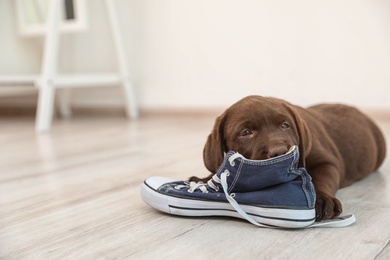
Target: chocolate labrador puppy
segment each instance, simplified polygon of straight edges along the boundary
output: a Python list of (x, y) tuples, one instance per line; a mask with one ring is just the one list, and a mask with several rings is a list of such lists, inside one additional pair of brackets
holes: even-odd
[(316, 220), (330, 219), (341, 214), (342, 206), (340, 202), (335, 196), (337, 189), (350, 185), (377, 170), (384, 160), (386, 152), (385, 139), (381, 132), (372, 120), (355, 108), (339, 104), (323, 104), (310, 107), (305, 109), (275, 98), (256, 96), (248, 96), (234, 104), (217, 118), (212, 132), (208, 137), (203, 153), (205, 166), (212, 174), (206, 178), (190, 177), (191, 181), (207, 181), (218, 169), (223, 160), (224, 153), (230, 150), (237, 151), (247, 158), (257, 160), (275, 157), (286, 153), (292, 145), (299, 146), (300, 156), (299, 167), (305, 167), (312, 178), (317, 193), (316, 210)]

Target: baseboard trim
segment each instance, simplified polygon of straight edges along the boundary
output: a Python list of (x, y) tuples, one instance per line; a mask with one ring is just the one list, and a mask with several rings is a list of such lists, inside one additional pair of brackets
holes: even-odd
[[(221, 114), (222, 114), (225, 109), (221, 108), (141, 108), (139, 110), (140, 117), (147, 116), (145, 117), (154, 116), (212, 116), (216, 117)], [(71, 108), (74, 115), (79, 116), (126, 116), (124, 107), (119, 106), (105, 106), (101, 107), (93, 106), (73, 106)], [(8, 103), (6, 104), (0, 104), (0, 116), (35, 116), (36, 112), (36, 104), (15, 104), (13, 105)], [(383, 120), (390, 120), (390, 109), (386, 108), (361, 108), (362, 111), (373, 118)]]

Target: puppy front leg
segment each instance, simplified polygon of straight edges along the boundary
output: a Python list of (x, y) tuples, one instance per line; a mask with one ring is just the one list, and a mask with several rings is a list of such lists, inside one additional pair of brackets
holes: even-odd
[(331, 219), (341, 214), (342, 210), (342, 205), (340, 201), (335, 197), (337, 191), (339, 187), (340, 179), (340, 172), (335, 166), (328, 164), (324, 164), (309, 170), (309, 174), (312, 176), (312, 180), (316, 191), (317, 198), (316, 199), (316, 221), (320, 221), (326, 219)]

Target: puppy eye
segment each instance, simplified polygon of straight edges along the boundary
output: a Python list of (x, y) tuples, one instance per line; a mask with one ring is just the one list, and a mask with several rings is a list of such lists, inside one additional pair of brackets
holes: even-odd
[(283, 122), (281, 125), (282, 130), (283, 129), (287, 129), (290, 128), (290, 124), (286, 122)]
[(246, 136), (254, 134), (251, 132), (253, 131), (251, 131), (247, 129), (246, 129), (241, 132), (241, 136)]

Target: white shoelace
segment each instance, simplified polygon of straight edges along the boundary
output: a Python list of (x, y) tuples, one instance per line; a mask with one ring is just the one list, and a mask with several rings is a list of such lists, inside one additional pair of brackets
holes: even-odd
[[(188, 182), (187, 181), (185, 185), (176, 185), (175, 188), (178, 189), (189, 187), (188, 192), (192, 193), (197, 189), (201, 190), (203, 194), (204, 193), (208, 193), (210, 191), (208, 191), (206, 186), (208, 186), (218, 192), (219, 191), (219, 187), (215, 185), (215, 183), (220, 184), (221, 184), (221, 180), (216, 174), (212, 176), (212, 177), (207, 183), (199, 182)], [(228, 160), (231, 166), (234, 166), (235, 164), (234, 160), (238, 158), (243, 158), (243, 156), (239, 153), (234, 153), (233, 155), (228, 158)]]
[(244, 211), (233, 197), (232, 194), (228, 194), (227, 178), (230, 174), (229, 171), (225, 170), (221, 175), (221, 184), (223, 188), (225, 195), (228, 201), (235, 210), (248, 221), (253, 224), (260, 227), (264, 227), (264, 225), (260, 224), (251, 217)]

